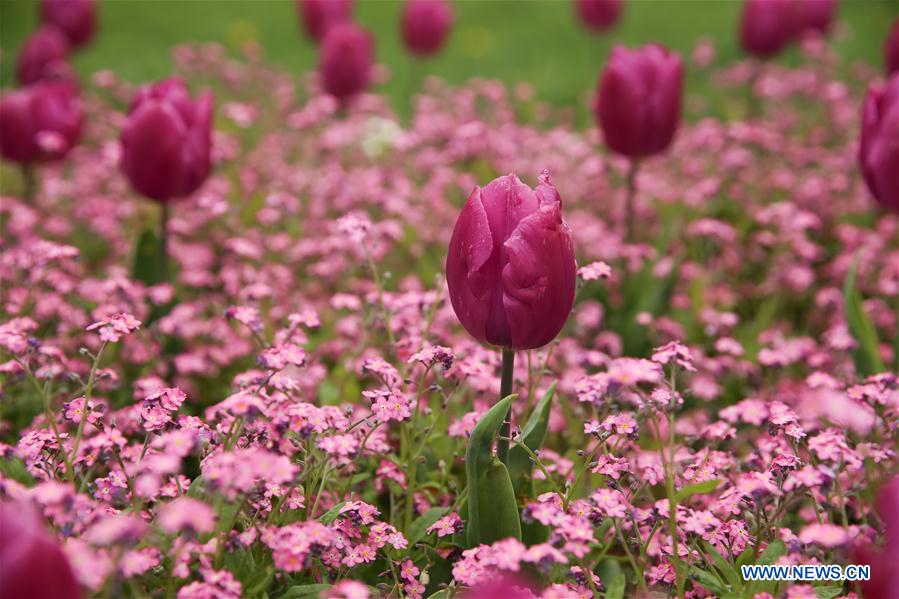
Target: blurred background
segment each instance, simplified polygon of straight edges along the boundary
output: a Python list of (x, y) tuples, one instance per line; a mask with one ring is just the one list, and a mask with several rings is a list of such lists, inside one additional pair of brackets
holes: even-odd
[[(698, 41), (706, 38), (714, 43), (717, 64), (726, 64), (742, 56), (735, 33), (741, 5), (739, 0), (629, 0), (619, 23), (612, 31), (599, 34), (588, 32), (579, 24), (570, 0), (455, 0), (456, 23), (444, 52), (426, 60), (414, 59), (403, 48), (399, 34), (401, 0), (358, 0), (355, 11), (356, 20), (373, 31), (377, 40), (377, 61), (388, 68), (391, 76), (380, 86), (400, 113), (408, 112), (408, 96), (425, 74), (435, 74), (455, 84), (473, 77), (497, 78), (509, 84), (525, 81), (533, 84), (539, 98), (560, 106), (583, 105), (596, 86), (598, 73), (612, 45), (660, 42), (688, 57)], [(248, 42), (259, 42), (267, 59), (299, 74), (315, 68), (318, 47), (302, 33), (294, 0), (104, 0), (99, 3), (99, 28), (95, 40), (72, 58), (84, 81), (96, 70), (113, 69), (122, 79), (137, 82), (161, 78), (171, 73), (170, 51), (179, 43), (216, 41), (233, 50)], [(844, 0), (839, 6), (839, 26), (829, 44), (844, 59), (842, 68), (850, 68), (853, 60), (881, 65), (881, 44), (893, 19), (899, 14), (899, 0)], [(22, 42), (38, 23), (37, 0), (0, 0), (0, 86), (13, 87), (15, 56)], [(707, 77), (688, 68), (688, 91), (696, 93), (715, 93)], [(777, 60), (789, 63), (798, 59), (799, 50), (793, 47)]]

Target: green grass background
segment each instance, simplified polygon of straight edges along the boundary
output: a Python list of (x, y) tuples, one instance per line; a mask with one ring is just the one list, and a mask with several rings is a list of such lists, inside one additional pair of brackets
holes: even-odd
[[(700, 37), (706, 36), (715, 39), (720, 63), (740, 57), (735, 31), (741, 4), (738, 0), (627, 0), (622, 20), (616, 30), (600, 36), (588, 34), (577, 23), (570, 0), (455, 0), (456, 25), (445, 52), (421, 65), (407, 55), (399, 41), (398, 26), (402, 3), (398, 0), (357, 0), (356, 18), (376, 33), (379, 60), (395, 73), (382, 89), (401, 107), (414, 81), (427, 71), (458, 84), (474, 76), (496, 77), (509, 83), (528, 81), (536, 86), (538, 97), (559, 105), (577, 105), (595, 85), (601, 67), (613, 43), (635, 44), (657, 40), (687, 55)], [(157, 79), (171, 73), (170, 48), (183, 42), (219, 41), (232, 48), (243, 40), (254, 39), (262, 43), (268, 58), (298, 73), (315, 67), (317, 48), (301, 34), (293, 0), (103, 0), (99, 5), (100, 25), (96, 42), (76, 55), (74, 62), (81, 73), (86, 75), (100, 69), (111, 69), (129, 81)], [(882, 42), (893, 19), (899, 15), (899, 0), (842, 0), (839, 17), (848, 27), (848, 35), (833, 43), (847, 62), (860, 59), (880, 66)], [(18, 47), (37, 23), (37, 0), (0, 0), (0, 83), (5, 88), (13, 84), (14, 60)], [(694, 73), (687, 79), (692, 91), (705, 91), (705, 78)], [(782, 60), (795, 60), (795, 53), (786, 55)]]

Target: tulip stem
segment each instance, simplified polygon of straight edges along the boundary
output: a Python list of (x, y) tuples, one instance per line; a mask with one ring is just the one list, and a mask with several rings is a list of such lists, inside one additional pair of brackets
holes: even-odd
[(636, 177), (639, 166), (639, 161), (635, 159), (631, 159), (626, 179), (627, 193), (625, 209), (626, 213), (625, 217), (626, 221), (626, 231), (627, 241), (631, 242), (635, 241), (635, 211)]
[(167, 202), (162, 202), (161, 207), (160, 232), (160, 266), (161, 270), (162, 282), (168, 282), (169, 278), (168, 273), (168, 228), (169, 210)]
[(21, 168), (23, 183), (23, 194), (24, 198), (29, 205), (33, 203), (37, 190), (37, 179), (34, 167), (30, 164), (23, 164)]
[[(502, 370), (500, 394), (500, 400), (512, 394), (515, 351), (510, 348), (502, 348)], [(511, 436), (511, 405), (501, 426), (497, 443), (497, 456), (503, 464), (508, 464), (509, 448), (509, 440)]]

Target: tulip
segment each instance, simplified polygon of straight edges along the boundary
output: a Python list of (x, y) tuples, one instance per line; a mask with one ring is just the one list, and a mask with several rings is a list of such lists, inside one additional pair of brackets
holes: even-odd
[(853, 563), (870, 565), (871, 575), (869, 580), (860, 582), (863, 598), (878, 598), (899, 597), (899, 573), (894, 566), (899, 560), (899, 476), (896, 476), (882, 486), (876, 498), (876, 509), (884, 528), (885, 544), (881, 550), (867, 544), (857, 544), (852, 550)]
[(411, 53), (421, 56), (427, 56), (435, 54), (443, 47), (453, 22), (453, 14), (452, 7), (447, 0), (407, 0), (402, 17), (402, 35), (404, 43)]
[(797, 7), (797, 20), (798, 34), (808, 31), (816, 31), (823, 34), (829, 30), (836, 13), (839, 4), (838, 0), (799, 0)]
[(884, 43), (883, 51), (886, 70), (888, 75), (899, 71), (899, 18), (897, 18), (892, 27)]
[(26, 165), (63, 158), (79, 139), (83, 117), (81, 102), (73, 85), (67, 82), (41, 81), (34, 84), (6, 94), (0, 100), (0, 151), (6, 159)]
[(321, 41), (331, 26), (350, 20), (353, 7), (353, 0), (297, 0), (298, 12), (301, 18), (301, 23), (308, 37), (316, 41)]
[(69, 68), (67, 62), (69, 51), (69, 42), (65, 35), (56, 27), (52, 25), (44, 25), (29, 36), (20, 50), (17, 61), (17, 79), (21, 85), (28, 85), (43, 79), (52, 79), (61, 74), (65, 74)]
[(598, 32), (604, 31), (609, 29), (616, 24), (620, 16), (622, 5), (622, 0), (576, 0), (575, 5), (576, 11), (582, 23), (587, 29)]
[(371, 80), (373, 64), (374, 46), (372, 38), (368, 32), (355, 24), (347, 22), (332, 26), (323, 40), (319, 68), (325, 91), (344, 103), (353, 96), (362, 91), (368, 86)]
[(121, 137), (121, 169), (135, 190), (147, 197), (161, 203), (161, 268), (163, 277), (167, 277), (167, 237), (168, 203), (172, 200), (190, 195), (202, 186), (210, 173), (211, 165), (211, 142), (213, 99), (211, 92), (205, 92), (196, 101), (192, 101), (184, 83), (180, 79), (170, 78), (141, 89), (133, 101)]
[(651, 44), (632, 50), (619, 46), (614, 48), (601, 76), (595, 111), (607, 145), (610, 149), (631, 159), (631, 164), (627, 178), (626, 217), (627, 238), (633, 239), (635, 217), (633, 204), (636, 191), (636, 172), (639, 159), (663, 152), (670, 145), (679, 123), (683, 82), (683, 66), (680, 57), (659, 45)]
[(794, 0), (745, 0), (739, 28), (741, 45), (746, 52), (759, 58), (766, 59), (777, 54), (795, 38), (799, 18), (797, 5)]
[(73, 47), (79, 47), (85, 45), (94, 36), (96, 16), (94, 0), (42, 0), (41, 7), (41, 21), (55, 25), (64, 33)]
[(0, 595), (9, 599), (76, 599), (82, 595), (67, 558), (56, 540), (45, 528), (43, 520), (34, 507), (29, 504), (0, 503)]
[(899, 73), (894, 73), (885, 86), (870, 86), (863, 105), (860, 143), (859, 150), (859, 162), (864, 178), (871, 193), (882, 206), (895, 212), (899, 212)]

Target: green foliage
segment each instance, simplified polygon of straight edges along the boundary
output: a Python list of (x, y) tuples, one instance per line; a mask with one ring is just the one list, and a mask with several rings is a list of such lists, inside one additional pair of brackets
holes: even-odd
[[(522, 432), (521, 441), (533, 452), (537, 452), (542, 445), (546, 435), (552, 402), (555, 392), (557, 381), (552, 383), (533, 411)], [(530, 482), (530, 477), (533, 465), (531, 458), (522, 446), (516, 445), (510, 449), (508, 468), (510, 477), (517, 495), (521, 495), (523, 487)]]
[(410, 546), (422, 540), (426, 534), (426, 530), (449, 512), (450, 507), (435, 507), (428, 510), (418, 518), (413, 521), (405, 535)]
[(132, 278), (150, 286), (160, 283), (165, 280), (163, 262), (162, 245), (160, 240), (153, 230), (147, 229), (141, 233), (136, 246), (132, 271)]
[(861, 296), (856, 287), (856, 281), (858, 258), (856, 258), (847, 274), (843, 290), (845, 314), (850, 333), (857, 343), (857, 347), (853, 350), (853, 356), (857, 373), (863, 376), (868, 376), (882, 372), (886, 369), (880, 356), (877, 335), (874, 326), (863, 309)]
[(677, 491), (675, 498), (677, 502), (681, 504), (694, 495), (708, 494), (714, 491), (722, 482), (718, 479), (710, 480), (688, 485)]

